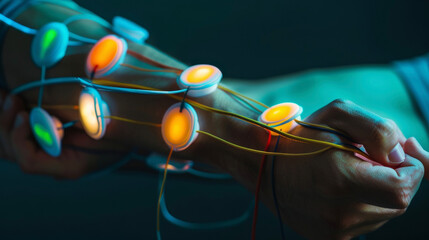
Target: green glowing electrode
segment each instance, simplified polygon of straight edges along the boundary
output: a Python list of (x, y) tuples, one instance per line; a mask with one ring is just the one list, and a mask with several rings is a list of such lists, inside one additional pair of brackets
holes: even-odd
[(44, 35), (42, 41), (42, 51), (40, 52), (41, 56), (40, 56), (42, 60), (44, 58), (46, 53), (48, 49), (51, 45), (55, 39), (57, 35), (57, 31), (53, 29), (49, 29)]
[(41, 125), (36, 123), (34, 126), (34, 132), (37, 138), (41, 139), (41, 140), (49, 146), (51, 146), (53, 144), (53, 140), (51, 136), (47, 130), (42, 126)]

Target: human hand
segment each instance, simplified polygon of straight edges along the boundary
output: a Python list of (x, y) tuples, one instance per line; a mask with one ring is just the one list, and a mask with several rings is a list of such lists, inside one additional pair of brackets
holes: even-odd
[[(424, 169), (421, 161), (425, 156), (412, 139), (407, 141), (393, 121), (382, 118), (365, 110), (350, 102), (337, 100), (313, 114), (305, 121), (326, 125), (344, 132), (357, 142), (363, 145), (374, 162), (363, 161), (353, 154), (337, 150), (330, 150), (320, 155), (297, 159), (278, 159), (275, 173), (277, 184), (276, 188), (282, 216), (286, 223), (304, 236), (313, 239), (348, 239), (377, 229), (389, 220), (404, 213), (409, 205), (419, 186), (424, 173)], [(330, 133), (316, 131), (298, 126), (291, 134), (334, 142), (348, 142)], [(280, 148), (300, 152), (315, 151), (314, 146), (290, 141), (284, 141)], [(402, 150), (405, 145), (406, 152)]]
[(46, 154), (37, 144), (32, 135), (30, 128), (28, 112), (25, 110), (23, 101), (19, 97), (11, 95), (7, 96), (4, 92), (0, 94), (1, 105), (0, 124), (0, 157), (17, 163), (22, 169), (26, 173), (46, 175), (61, 179), (75, 179), (90, 173), (107, 167), (120, 160), (126, 153), (116, 145), (107, 141), (96, 141), (88, 137), (81, 129), (73, 128), (65, 129), (66, 133), (63, 141), (64, 147), (61, 155), (57, 159)]

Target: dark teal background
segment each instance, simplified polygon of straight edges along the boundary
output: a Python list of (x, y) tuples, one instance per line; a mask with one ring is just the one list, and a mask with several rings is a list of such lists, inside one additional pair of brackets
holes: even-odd
[[(76, 2), (110, 20), (117, 14), (140, 23), (151, 32), (149, 43), (187, 63), (210, 63), (220, 67), (226, 77), (255, 79), (315, 68), (368, 63), (388, 63), (392, 60), (411, 57), (426, 53), (429, 49), (429, 1), (391, 0), (332, 1), (290, 1), (282, 0), (248, 1), (244, 0), (230, 1), (223, 0), (211, 1), (192, 0), (176, 1), (157, 0), (139, 1), (120, 1), (93, 0)], [(157, 194), (157, 178), (153, 174), (141, 173), (119, 173), (90, 180), (70, 181), (59, 181), (49, 178), (23, 174), (18, 167), (10, 163), (0, 162), (0, 239), (155, 239), (155, 214)], [(192, 181), (169, 176), (166, 189), (169, 203), (173, 213), (190, 220), (209, 221), (232, 217), (241, 213), (247, 207), (252, 195), (233, 182)], [(394, 220), (378, 231), (369, 235), (367, 239), (428, 239), (427, 223), (428, 203), (428, 184), (424, 183), (408, 212), (402, 217)], [(165, 239), (250, 239), (251, 224), (249, 220), (240, 226), (212, 231), (192, 231), (181, 229), (163, 221), (162, 232)], [(257, 239), (279, 239), (277, 220), (262, 206), (258, 227)], [(289, 231), (288, 239), (301, 239)]]

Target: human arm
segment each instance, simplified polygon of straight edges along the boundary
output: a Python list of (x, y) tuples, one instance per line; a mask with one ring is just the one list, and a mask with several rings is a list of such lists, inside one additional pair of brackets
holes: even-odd
[[(254, 192), (257, 172), (261, 155), (241, 152), (200, 135), (196, 142), (188, 149), (177, 156), (208, 163), (228, 172), (249, 189)], [(345, 157), (341, 156), (341, 151), (333, 150), (329, 153), (305, 158), (278, 158), (281, 163), (278, 170), (291, 178), (285, 178), (278, 182), (282, 189), (282, 193), (294, 193), (301, 200), (300, 189), (305, 189), (314, 196), (319, 192), (311, 184), (312, 174), (325, 169), (327, 173), (335, 173), (342, 177), (342, 172), (337, 169), (330, 167), (344, 162)], [(262, 148), (266, 140), (266, 131), (232, 118), (197, 110), (201, 120), (201, 128), (222, 137), (245, 146), (256, 148)], [(160, 96), (154, 97), (103, 93), (103, 97), (108, 102), (113, 114), (141, 120), (159, 122), (166, 108), (176, 101), (171, 100)], [(166, 154), (168, 149), (161, 139), (159, 129), (140, 127), (118, 122), (112, 122), (105, 137), (100, 143), (109, 140), (122, 145), (126, 148), (139, 147), (141, 151), (151, 150)], [(18, 85), (31, 80), (36, 82), (38, 74), (38, 68), (28, 69), (28, 77), (20, 75), (23, 64), (32, 64), (28, 54), (29, 39), (24, 39), (21, 46), (17, 40), (23, 37), (19, 35), (8, 35), (9, 43), (4, 44), (11, 54), (18, 54), (19, 62), (6, 63), (6, 72), (9, 76), (10, 83)], [(170, 76), (147, 79), (143, 74), (132, 71), (119, 71), (112, 78), (118, 81), (145, 84), (166, 88), (175, 87), (174, 78)], [(80, 88), (72, 85), (67, 87), (59, 86), (47, 88), (44, 102), (48, 104), (76, 104)], [(85, 54), (68, 57), (48, 73), (48, 77), (61, 76), (84, 76), (83, 69)], [(201, 99), (205, 104), (230, 111), (242, 114), (255, 119), (257, 115), (243, 108), (231, 99), (223, 92), (219, 90), (209, 97)], [(295, 201), (282, 197), (281, 201), (283, 205), (295, 206), (300, 211), (290, 214), (284, 206), (284, 215), (291, 219), (302, 219), (317, 216), (321, 213), (321, 209), (314, 209), (304, 213), (306, 206), (296, 204), (304, 201)], [(14, 129), (12, 133), (17, 153), (20, 149), (20, 140), (30, 137), (29, 129), (19, 127)], [(293, 142), (286, 141), (280, 148), (279, 152), (300, 151), (306, 152), (313, 150), (314, 146), (301, 146), (295, 148)], [(293, 133), (329, 140), (338, 140), (332, 136), (320, 135), (312, 131), (304, 130), (300, 127)], [(31, 161), (33, 167), (43, 165), (44, 159), (30, 155), (20, 157), (20, 164)], [(76, 119), (77, 114), (63, 111), (51, 111), (65, 121)], [(412, 196), (419, 183), (419, 175), (414, 173), (414, 177), (410, 183), (411, 188), (407, 193), (408, 198)], [(383, 200), (384, 204), (403, 208), (404, 204), (395, 198)], [(23, 96), (28, 104), (36, 101), (37, 91), (32, 91)], [(293, 228), (305, 235), (306, 226), (298, 220), (297, 224), (291, 224)], [(269, 188), (263, 187), (263, 193), (266, 204), (272, 206), (270, 199)], [(319, 227), (315, 234), (321, 234), (323, 224), (326, 224), (326, 219), (315, 217)], [(328, 189), (336, 187), (334, 182), (328, 182), (323, 186)], [(331, 217), (343, 220), (338, 211), (334, 211)], [(332, 164), (319, 165), (315, 163), (332, 161)], [(403, 189), (400, 185), (393, 193), (397, 194)], [(394, 210), (390, 217), (395, 216), (402, 212)], [(291, 182), (297, 184), (292, 188), (288, 187)], [(339, 229), (327, 229), (335, 233)], [(393, 179), (384, 179), (386, 184)], [(28, 121), (24, 120), (23, 124), (28, 126)], [(42, 173), (37, 170), (33, 169), (34, 173)], [(344, 166), (347, 170), (353, 166)], [(377, 119), (366, 119), (370, 122)], [(400, 139), (392, 139), (398, 143)], [(353, 205), (349, 209), (357, 209)], [(321, 204), (321, 199), (315, 199)], [(357, 196), (352, 196), (355, 201)], [(47, 163), (45, 167), (51, 166)]]

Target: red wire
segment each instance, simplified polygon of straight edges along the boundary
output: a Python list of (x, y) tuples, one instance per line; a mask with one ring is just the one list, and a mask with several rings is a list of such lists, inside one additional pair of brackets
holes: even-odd
[(155, 66), (158, 67), (162, 68), (171, 69), (177, 71), (181, 73), (184, 70), (176, 68), (169, 66), (163, 64), (155, 61), (143, 55), (133, 51), (129, 50), (128, 49), (127, 54), (128, 54), (134, 57), (139, 60)]
[[(251, 238), (253, 240), (255, 240), (256, 228), (258, 213), (259, 195), (261, 182), (262, 180), (262, 175), (266, 159), (266, 155), (263, 155), (260, 166), (258, 175), (256, 188), (255, 197), (255, 203), (254, 210), (252, 227)], [(271, 141), (271, 131), (268, 131), (269, 135), (268, 136), (267, 142), (264, 151), (268, 151)]]

